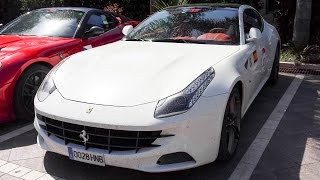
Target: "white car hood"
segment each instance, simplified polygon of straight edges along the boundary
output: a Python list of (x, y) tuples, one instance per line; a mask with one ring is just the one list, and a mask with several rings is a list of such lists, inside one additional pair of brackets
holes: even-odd
[(137, 42), (122, 41), (96, 48), (74, 55), (63, 64), (57, 71), (54, 76), (54, 82), (58, 90), (64, 98), (76, 101), (95, 104), (115, 106), (132, 106), (157, 101), (181, 91), (186, 87), (203, 72), (210, 67), (239, 50), (238, 46), (215, 45), (193, 44), (170, 43), (150, 42)]

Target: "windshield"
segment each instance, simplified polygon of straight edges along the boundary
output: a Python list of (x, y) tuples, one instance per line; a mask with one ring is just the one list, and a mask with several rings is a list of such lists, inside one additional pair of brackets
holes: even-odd
[(180, 8), (167, 9), (156, 13), (143, 22), (138, 26), (127, 36), (126, 40), (146, 40), (158, 42), (196, 43), (209, 44), (239, 44), (239, 28), (238, 9), (222, 7), (178, 7)]
[(76, 31), (81, 20), (85, 13), (80, 11), (68, 10), (61, 10), (49, 9), (47, 10), (41, 10), (33, 11), (22, 16), (18, 18), (4, 27), (0, 30), (0, 34), (5, 35), (13, 35), (38, 36), (59, 37), (72, 38)]

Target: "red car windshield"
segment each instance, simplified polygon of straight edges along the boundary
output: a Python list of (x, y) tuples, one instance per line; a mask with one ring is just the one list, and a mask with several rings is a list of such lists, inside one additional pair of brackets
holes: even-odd
[(233, 45), (239, 44), (240, 35), (239, 30), (238, 8), (220, 7), (179, 7), (177, 8), (169, 8), (154, 14), (139, 25), (128, 35), (126, 40), (132, 41), (135, 40), (159, 42), (193, 43), (210, 44), (229, 44)]
[(14, 35), (35, 36), (61, 37), (70, 38), (74, 37), (74, 36), (79, 24), (85, 13), (81, 11), (67, 10), (63, 10), (47, 9), (45, 10), (39, 10), (33, 11), (22, 16), (21, 16), (5, 26), (0, 31), (0, 35)]

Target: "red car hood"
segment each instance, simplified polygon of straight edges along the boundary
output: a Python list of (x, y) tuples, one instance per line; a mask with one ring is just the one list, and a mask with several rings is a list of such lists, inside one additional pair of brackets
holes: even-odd
[(50, 49), (53, 47), (57, 47), (71, 43), (77, 43), (81, 41), (79, 39), (63, 38), (40, 37), (32, 36), (18, 36), (0, 35), (0, 59), (2, 59), (8, 56), (17, 52), (28, 51), (35, 53), (42, 51), (46, 49)]

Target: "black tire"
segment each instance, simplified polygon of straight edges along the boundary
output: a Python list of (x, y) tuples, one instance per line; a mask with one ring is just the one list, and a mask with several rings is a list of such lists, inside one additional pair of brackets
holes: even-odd
[(15, 112), (17, 119), (24, 119), (32, 121), (34, 118), (34, 103), (33, 105), (35, 95), (38, 89), (47, 74), (51, 70), (47, 67), (42, 65), (36, 64), (32, 65), (25, 70), (21, 75), (16, 85), (14, 95), (14, 104)]
[(241, 103), (242, 105), (240, 92), (238, 88), (234, 88), (232, 91), (228, 101), (227, 106), (225, 112), (222, 128), (221, 133), (220, 143), (219, 150), (218, 158), (219, 160), (223, 160), (225, 161), (231, 159), (235, 153), (240, 139), (240, 134), (241, 112)]
[(276, 51), (274, 60), (270, 76), (267, 82), (268, 85), (276, 85), (278, 81), (279, 77), (279, 69), (280, 53), (280, 47), (278, 44)]

